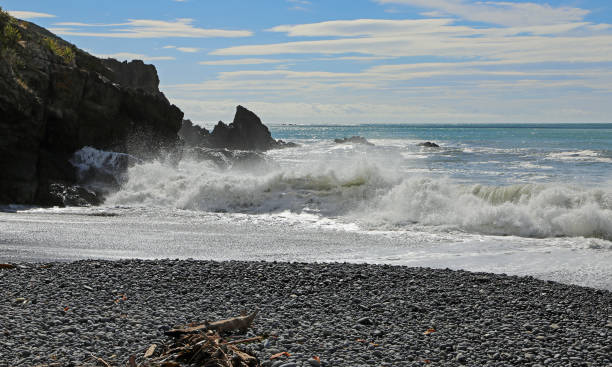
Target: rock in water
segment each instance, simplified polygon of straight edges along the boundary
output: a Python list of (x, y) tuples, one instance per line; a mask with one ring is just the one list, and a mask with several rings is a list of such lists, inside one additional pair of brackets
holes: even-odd
[(212, 142), (215, 148), (226, 148), (233, 149), (262, 151), (270, 149), (277, 142), (272, 138), (268, 129), (261, 121), (258, 116), (249, 110), (241, 106), (237, 106), (236, 113), (233, 122), (227, 125), (221, 121), (216, 125), (212, 132)]
[(80, 206), (99, 205), (101, 202), (98, 196), (93, 192), (85, 188), (78, 185), (68, 185), (60, 183), (52, 183), (43, 192), (47, 195), (44, 199), (47, 205), (60, 206)]
[(223, 149), (257, 151), (265, 151), (271, 149), (297, 146), (297, 144), (273, 139), (268, 128), (262, 122), (256, 114), (242, 106), (237, 106), (236, 113), (233, 122), (228, 125), (221, 121), (216, 125), (210, 134), (206, 129), (195, 125), (189, 120), (184, 120), (179, 135), (186, 145), (190, 147), (201, 147)]
[(170, 104), (158, 88), (159, 80), (154, 66), (145, 64), (141, 61), (124, 62), (98, 59), (35, 24), (13, 18), (0, 10), (0, 29), (10, 29), (13, 37), (0, 45), (0, 173), (0, 203), (56, 205), (56, 200), (49, 201), (54, 183), (71, 186), (77, 183), (75, 169), (67, 162), (74, 152), (86, 146), (104, 150), (135, 154), (142, 157), (154, 156), (163, 148), (171, 147), (178, 141), (177, 132), (180, 128), (183, 114), (176, 106)]
[(439, 148), (440, 146), (435, 143), (427, 141), (428, 142), (425, 142), (417, 144), (419, 146), (431, 148)]

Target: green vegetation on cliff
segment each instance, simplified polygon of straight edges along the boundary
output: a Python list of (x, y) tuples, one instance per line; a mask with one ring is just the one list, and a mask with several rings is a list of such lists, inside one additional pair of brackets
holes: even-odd
[(75, 53), (73, 49), (69, 46), (61, 46), (55, 38), (45, 37), (43, 40), (44, 44), (57, 56), (61, 57), (68, 65), (73, 62), (75, 58)]
[(16, 25), (16, 20), (12, 17), (0, 7), (0, 48), (4, 49), (15, 48), (21, 39), (21, 35)]

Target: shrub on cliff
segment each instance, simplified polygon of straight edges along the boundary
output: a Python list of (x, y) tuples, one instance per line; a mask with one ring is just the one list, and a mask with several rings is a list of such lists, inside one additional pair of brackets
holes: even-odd
[(16, 48), (15, 47), (21, 39), (21, 35), (15, 23), (14, 19), (6, 12), (0, 7), (0, 49)]
[(70, 64), (74, 61), (75, 57), (75, 52), (71, 47), (67, 46), (62, 46), (54, 39), (46, 36), (43, 40), (44, 44), (57, 56), (61, 57), (65, 63)]

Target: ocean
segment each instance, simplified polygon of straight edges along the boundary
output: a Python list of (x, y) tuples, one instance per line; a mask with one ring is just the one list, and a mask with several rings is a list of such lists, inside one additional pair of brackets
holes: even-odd
[[(221, 167), (212, 161), (186, 156), (179, 162), (135, 162), (121, 179), (122, 188), (109, 196), (103, 206), (87, 208), (36, 208), (12, 207), (0, 212), (0, 261), (72, 260), (86, 258), (177, 258), (319, 262), (362, 262), (458, 269), (523, 275), (612, 290), (612, 124), (490, 124), (306, 126), (288, 124), (268, 126), (274, 138), (297, 143), (298, 147), (275, 150)], [(114, 173), (117, 154), (88, 149), (74, 161), (84, 170), (91, 166)], [(374, 145), (334, 143), (333, 138), (362, 136)], [(418, 143), (433, 141), (441, 148), (420, 147)]]

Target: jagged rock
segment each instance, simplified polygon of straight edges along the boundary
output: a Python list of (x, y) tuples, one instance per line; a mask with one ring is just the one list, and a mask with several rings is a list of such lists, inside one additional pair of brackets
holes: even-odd
[(425, 142), (417, 144), (419, 146), (431, 148), (439, 148), (440, 146), (435, 143), (427, 141), (428, 142)]
[(255, 114), (242, 106), (237, 106), (236, 113), (233, 122), (227, 125), (221, 121), (215, 126), (211, 134), (211, 142), (214, 148), (223, 148), (243, 150), (265, 151), (276, 145), (276, 141), (272, 138), (268, 129)]
[(33, 23), (12, 18), (0, 13), (0, 30), (8, 26), (18, 31), (18, 41), (0, 44), (0, 172), (0, 203), (32, 204), (48, 202), (49, 189), (54, 183), (72, 185), (76, 183), (76, 170), (67, 163), (72, 153), (85, 146), (118, 152), (130, 153), (144, 157), (157, 154), (160, 150), (174, 146), (178, 142), (177, 132), (180, 128), (183, 114), (176, 106), (170, 104), (158, 88), (159, 81), (154, 66), (138, 61), (120, 63), (115, 60), (101, 60), (81, 50)]
[(273, 139), (267, 127), (263, 124), (258, 116), (254, 113), (242, 106), (237, 106), (236, 113), (233, 122), (228, 125), (220, 120), (211, 133), (204, 128), (195, 125), (189, 120), (184, 120), (179, 135), (187, 146), (237, 150), (262, 151), (277, 148), (294, 147), (298, 144)]
[(146, 64), (140, 60), (134, 60), (130, 62), (125, 61), (121, 62), (114, 59), (105, 59), (101, 61), (114, 75), (109, 79), (115, 81), (122, 86), (134, 89), (140, 89), (151, 94), (159, 94), (159, 80), (156, 69), (153, 65)]
[(199, 126), (193, 124), (191, 120), (183, 120), (181, 128), (178, 133), (179, 136), (187, 146), (192, 147), (203, 147), (210, 146), (210, 134), (208, 130)]
[(358, 144), (362, 144), (371, 146), (375, 145), (364, 138), (359, 136), (353, 136), (348, 138), (346, 137), (342, 139), (334, 139), (334, 142), (338, 144), (354, 143)]
[(42, 190), (38, 201), (43, 205), (48, 206), (58, 206), (62, 207), (67, 206), (82, 206), (99, 205), (101, 202), (96, 193), (78, 185), (73, 185), (66, 183), (50, 183), (46, 190)]

